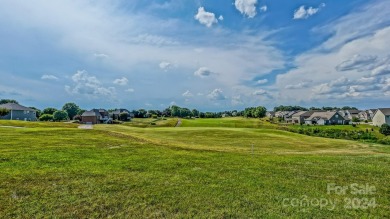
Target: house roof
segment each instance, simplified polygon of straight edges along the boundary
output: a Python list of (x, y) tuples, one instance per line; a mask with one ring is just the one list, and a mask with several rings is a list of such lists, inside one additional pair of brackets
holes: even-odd
[(390, 108), (379, 108), (378, 110), (382, 112), (383, 114), (387, 116), (390, 115)]
[(308, 112), (306, 111), (300, 111), (295, 113), (291, 116), (294, 117), (301, 116), (306, 113)]
[[(339, 114), (336, 112), (332, 111), (328, 111), (326, 112), (315, 112), (306, 120), (317, 120), (321, 119), (328, 120), (332, 118), (335, 114)], [(343, 119), (347, 120), (349, 120), (345, 118), (340, 115)]]
[(23, 106), (19, 104), (13, 103), (8, 103), (0, 105), (0, 108), (4, 108), (10, 110), (28, 111), (33, 111), (35, 112), (36, 110)]
[(360, 110), (349, 110), (347, 111), (351, 114), (357, 114), (361, 112)]
[(100, 114), (92, 110), (90, 111), (86, 111), (81, 115), (82, 117), (95, 116), (100, 116)]

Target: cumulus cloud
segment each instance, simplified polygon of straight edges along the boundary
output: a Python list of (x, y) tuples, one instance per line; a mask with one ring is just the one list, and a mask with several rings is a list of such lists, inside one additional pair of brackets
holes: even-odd
[(196, 72), (195, 70), (194, 75), (199, 77), (204, 78), (208, 77), (214, 74), (214, 73), (207, 68), (206, 67), (203, 67), (199, 68)]
[(59, 78), (53, 75), (42, 75), (41, 79), (44, 80), (59, 80)]
[(162, 61), (159, 65), (160, 69), (164, 69), (162, 70), (166, 71), (172, 68), (173, 66), (170, 62), (164, 61)]
[(182, 94), (182, 96), (187, 97), (193, 97), (194, 95), (188, 90)]
[(95, 53), (93, 54), (95, 58), (106, 59), (104, 58), (109, 58), (109, 56), (103, 53)]
[(258, 80), (256, 83), (259, 85), (265, 84), (269, 82), (268, 81), (267, 79), (260, 79), (262, 80)]
[(250, 18), (254, 18), (256, 15), (257, 14), (256, 9), (257, 0), (235, 0), (235, 6), (238, 11), (240, 11), (240, 13), (245, 15), (249, 17)]
[(241, 95), (235, 95), (237, 96), (233, 96), (231, 100), (231, 103), (233, 106), (240, 105), (244, 104), (243, 99), (242, 101)]
[(263, 5), (265, 6), (260, 7), (260, 11), (265, 12), (269, 9), (268, 8), (267, 5)]
[(115, 84), (122, 86), (124, 86), (128, 84), (128, 79), (124, 77), (123, 77), (119, 79), (116, 79), (112, 82)]
[(268, 92), (266, 90), (260, 89), (255, 91), (252, 93), (254, 96), (263, 96), (268, 94)]
[(221, 14), (218, 19), (218, 20), (223, 21), (224, 19), (224, 18)]
[(133, 93), (135, 90), (132, 88), (128, 88), (130, 89), (126, 89), (125, 91), (131, 93)]
[(111, 96), (115, 95), (115, 88), (111, 87), (106, 88), (102, 86), (101, 82), (94, 76), (90, 76), (87, 71), (83, 70), (81, 71), (76, 71), (78, 72), (71, 77), (71, 78), (74, 83), (74, 87), (67, 85), (66, 84), (65, 89), (69, 94), (80, 95), (84, 95), (92, 97), (96, 97), (100, 95), (107, 96)]
[(214, 24), (218, 23), (218, 19), (217, 21), (215, 14), (210, 12), (205, 11), (204, 7), (199, 7), (198, 9), (198, 13), (196, 14), (194, 18), (200, 22), (198, 23), (200, 23), (206, 26), (206, 27), (210, 27)]
[(227, 98), (224, 95), (222, 90), (220, 89), (214, 89), (211, 93), (206, 96), (211, 100), (224, 100)]
[(325, 4), (323, 3), (317, 8), (309, 7), (307, 8), (303, 5), (298, 8), (294, 13), (293, 19), (306, 19), (315, 14), (319, 12), (321, 8), (325, 7)]
[(287, 89), (300, 89), (308, 87), (309, 84), (306, 82), (301, 82), (297, 84), (293, 84), (287, 85), (284, 87)]

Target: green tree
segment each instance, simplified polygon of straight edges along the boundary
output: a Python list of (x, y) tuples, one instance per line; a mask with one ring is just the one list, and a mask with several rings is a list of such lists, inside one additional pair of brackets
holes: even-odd
[(257, 106), (259, 107), (256, 107), (254, 111), (254, 115), (252, 115), (256, 118), (261, 118), (265, 117), (266, 113), (266, 108), (262, 106)]
[(50, 107), (49, 108), (45, 108), (42, 112), (42, 114), (47, 114), (52, 115), (55, 113), (53, 112), (59, 111), (57, 109)]
[(352, 120), (352, 122), (360, 122), (360, 119), (356, 117), (353, 117)]
[(8, 109), (4, 108), (0, 108), (0, 117), (2, 117), (8, 115), (10, 111)]
[(42, 111), (35, 107), (28, 107), (35, 110), (36, 112), (36, 117), (39, 118), (41, 116), (42, 112)]
[(129, 121), (129, 117), (130, 117), (129, 113), (125, 112), (123, 112), (119, 114), (119, 119), (122, 121)]
[(1, 99), (0, 102), (0, 104), (13, 103), (19, 104), (18, 103), (18, 101), (11, 99)]
[(73, 119), (74, 116), (77, 115), (80, 109), (79, 106), (74, 103), (66, 103), (62, 108), (63, 111), (66, 111), (70, 119)]
[(65, 111), (58, 111), (54, 112), (53, 116), (53, 120), (55, 121), (59, 121), (68, 120), (69, 118), (68, 113)]
[(382, 134), (387, 136), (390, 135), (390, 125), (386, 124), (383, 124), (380, 128), (379, 132)]
[(53, 119), (53, 115), (49, 114), (42, 114), (39, 118), (40, 121), (52, 121)]
[(180, 107), (173, 105), (169, 108), (171, 109), (171, 113), (172, 117), (180, 117)]
[(199, 111), (197, 109), (193, 109), (191, 112), (192, 114), (192, 116), (197, 117), (199, 117)]

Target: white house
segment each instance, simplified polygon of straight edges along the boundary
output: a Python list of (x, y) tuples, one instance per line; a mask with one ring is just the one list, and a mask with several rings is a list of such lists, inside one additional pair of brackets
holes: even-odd
[(379, 108), (376, 112), (372, 120), (373, 121), (373, 125), (378, 126), (382, 126), (380, 125), (386, 124), (390, 125), (390, 108)]

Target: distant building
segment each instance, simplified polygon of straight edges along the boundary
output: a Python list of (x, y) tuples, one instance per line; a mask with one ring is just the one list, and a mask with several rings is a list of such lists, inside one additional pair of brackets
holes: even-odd
[(386, 124), (390, 125), (390, 108), (379, 108), (376, 112), (372, 120), (373, 121), (373, 125), (378, 126), (382, 126), (380, 125)]
[(291, 116), (291, 123), (296, 124), (301, 124), (305, 123), (305, 120), (309, 118), (313, 113), (318, 112), (323, 112), (321, 111), (301, 111), (296, 113)]
[(85, 111), (81, 116), (81, 122), (85, 124), (97, 124), (101, 123), (100, 120), (101, 115), (97, 112), (93, 110), (89, 111)]
[(318, 125), (340, 125), (349, 124), (350, 120), (349, 119), (344, 117), (338, 112), (332, 111), (333, 112), (329, 111), (325, 112), (314, 112), (309, 118), (305, 119), (305, 123), (307, 124)]
[(17, 120), (32, 121), (36, 121), (37, 119), (35, 110), (15, 103), (7, 103), (5, 104), (0, 105), (0, 108), (4, 108), (9, 110), (11, 112), (7, 115), (2, 117), (0, 117), (0, 119), (9, 120)]
[(119, 120), (119, 118), (120, 114), (126, 112), (124, 113), (128, 113), (129, 117), (126, 119), (131, 120), (132, 117), (134, 117), (134, 113), (133, 115), (129, 110), (125, 109), (115, 109), (117, 110), (112, 111), (109, 116), (114, 120)]
[(266, 117), (267, 117), (271, 119), (275, 117), (275, 112), (273, 111), (270, 111), (266, 112)]

